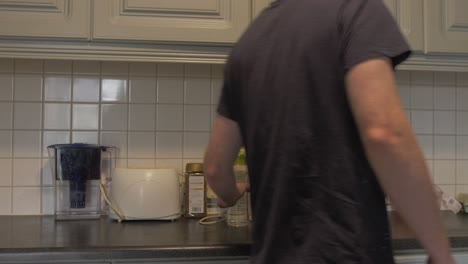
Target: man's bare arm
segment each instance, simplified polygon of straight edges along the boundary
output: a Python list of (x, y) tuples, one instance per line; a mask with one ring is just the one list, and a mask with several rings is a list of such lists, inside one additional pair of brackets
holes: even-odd
[(413, 133), (403, 111), (398, 97), (392, 68), (388, 60), (383, 58), (366, 61), (354, 67), (347, 73), (346, 80), (348, 99), (364, 145), (367, 156), (384, 190), (401, 216), (415, 232), (418, 239), (426, 249), (433, 263), (454, 263), (450, 253), (448, 240), (440, 220), (439, 212), (434, 191), (424, 159)]
[(242, 141), (238, 125), (234, 121), (219, 115), (217, 115), (215, 119), (210, 139), (207, 150), (205, 154), (204, 166), (205, 174), (208, 183), (212, 189), (217, 195), (220, 200), (220, 206), (226, 207), (233, 206), (242, 195), (246, 187), (245, 185), (236, 186), (235, 177), (233, 171), (233, 164), (242, 145)]

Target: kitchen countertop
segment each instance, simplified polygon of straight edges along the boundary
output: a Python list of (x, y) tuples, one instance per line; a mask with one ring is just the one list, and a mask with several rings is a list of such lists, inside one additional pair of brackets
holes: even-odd
[[(140, 221), (119, 223), (104, 217), (99, 220), (61, 221), (55, 221), (53, 216), (0, 216), (0, 261), (11, 260), (41, 260), (90, 259), (94, 260), (105, 259), (171, 258), (203, 258), (248, 257), (251, 242), (249, 227), (236, 228), (227, 226), (224, 222), (208, 226), (198, 224), (197, 220), (183, 219), (171, 222)], [(452, 247), (457, 250), (468, 250), (468, 215), (455, 215), (445, 210), (440, 214), (447, 229)], [(410, 230), (401, 221), (395, 213), (390, 213), (389, 217), (392, 224), (393, 240), (394, 249), (396, 254), (405, 254), (409, 252), (422, 252), (421, 247)]]

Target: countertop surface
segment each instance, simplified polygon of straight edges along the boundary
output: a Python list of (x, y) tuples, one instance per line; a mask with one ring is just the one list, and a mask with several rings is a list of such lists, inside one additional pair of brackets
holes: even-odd
[[(53, 216), (0, 216), (0, 260), (13, 259), (21, 254), (21, 260), (42, 258), (73, 259), (85, 257), (89, 259), (140, 258), (177, 258), (216, 257), (248, 257), (251, 240), (249, 227), (229, 227), (223, 222), (212, 225), (199, 225), (197, 220), (187, 219), (180, 219), (174, 222), (140, 221), (119, 223), (104, 217), (99, 220), (55, 221)], [(449, 234), (451, 244), (454, 249), (468, 249), (468, 215), (455, 215), (450, 212), (444, 211), (441, 216)], [(392, 226), (393, 240), (393, 246), (396, 254), (407, 252), (420, 252), (421, 247), (415, 239), (413, 234), (395, 213), (390, 213), (389, 217)]]

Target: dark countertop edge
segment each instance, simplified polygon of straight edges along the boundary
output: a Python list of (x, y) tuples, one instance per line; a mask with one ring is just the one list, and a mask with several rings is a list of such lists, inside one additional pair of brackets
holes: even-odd
[[(30, 261), (81, 260), (104, 260), (127, 259), (169, 259), (173, 260), (196, 259), (204, 260), (209, 259), (248, 259), (250, 251), (250, 244), (231, 244), (229, 245), (217, 245), (209, 246), (205, 245), (199, 246), (189, 246), (183, 247), (179, 246), (147, 247), (113, 247), (63, 248), (34, 248), (12, 249), (4, 249), (0, 250), (0, 261), (13, 261), (17, 260), (26, 261)], [(424, 251), (414, 239), (399, 239), (393, 241), (394, 253), (396, 255), (424, 254)], [(458, 243), (458, 247), (453, 248), (454, 252), (464, 252), (468, 251), (468, 238), (462, 236), (464, 243)]]
[(250, 244), (230, 244), (232, 245), (220, 246), (215, 245), (211, 246), (189, 246), (185, 247), (175, 246), (153, 247), (100, 247), (78, 248), (37, 248), (15, 249), (0, 250), (0, 261), (8, 261), (19, 260), (23, 261), (66, 260), (104, 260), (127, 259), (195, 259), (247, 259), (250, 252)]

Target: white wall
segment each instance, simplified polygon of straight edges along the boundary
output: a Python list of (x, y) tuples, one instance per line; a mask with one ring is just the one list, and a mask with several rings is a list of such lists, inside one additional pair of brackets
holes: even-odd
[[(119, 148), (119, 166), (140, 167), (171, 166), (182, 172), (185, 162), (201, 161), (208, 138), (222, 83), (223, 66), (219, 65), (164, 64), (144, 63), (67, 61), (8, 59), (0, 59), (0, 215), (43, 214), (53, 214), (52, 193), (52, 180), (45, 147), (55, 143), (81, 142), (114, 145)], [(468, 74), (421, 72), (408, 72), (397, 72), (397, 79), (402, 101), (422, 147), (435, 182), (448, 194), (453, 195), (457, 192), (468, 192)]]
[(143, 63), (22, 60), (1, 59), (0, 64), (0, 215), (53, 214), (52, 191), (52, 180), (46, 146), (57, 143), (83, 142), (117, 146), (119, 150), (118, 167), (174, 167), (181, 173), (186, 162), (201, 162), (209, 136), (213, 117), (221, 86), (223, 67), (219, 65), (195, 65)]

